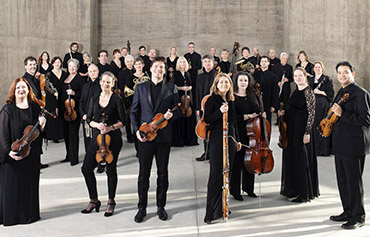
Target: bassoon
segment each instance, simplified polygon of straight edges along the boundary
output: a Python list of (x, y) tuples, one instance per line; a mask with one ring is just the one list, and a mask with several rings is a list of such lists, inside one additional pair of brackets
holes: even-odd
[(229, 192), (229, 163), (228, 142), (228, 113), (224, 111), (223, 116), (223, 185), (222, 196), (223, 216), (225, 223), (228, 219), (229, 211), (229, 198), (228, 200)]

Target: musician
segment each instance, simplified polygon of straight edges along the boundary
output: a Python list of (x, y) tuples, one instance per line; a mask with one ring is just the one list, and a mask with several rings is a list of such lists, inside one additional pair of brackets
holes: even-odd
[[(164, 57), (157, 57), (154, 61), (151, 67), (151, 80), (140, 84), (136, 87), (132, 105), (130, 115), (134, 131), (139, 141), (138, 146), (139, 163), (138, 192), (139, 199), (138, 206), (138, 211), (134, 219), (138, 223), (143, 221), (146, 214), (147, 201), (148, 197), (149, 181), (153, 159), (153, 156), (155, 156), (157, 167), (157, 191), (156, 195), (157, 205), (157, 213), (160, 220), (168, 220), (168, 215), (165, 209), (167, 192), (169, 183), (168, 180), (168, 165), (172, 134), (172, 129), (171, 122), (181, 116), (178, 110), (170, 111), (179, 103), (178, 92), (176, 86), (163, 80), (166, 68)], [(141, 136), (139, 129), (140, 125), (145, 122), (149, 123), (157, 113), (163, 113), (165, 119), (169, 120), (169, 124), (164, 128), (158, 131), (155, 140), (148, 142), (146, 138)]]
[(228, 74), (230, 76), (233, 74), (231, 73), (230, 72), (230, 67), (231, 63), (229, 61), (229, 51), (227, 49), (223, 49), (221, 53), (221, 62), (219, 64), (221, 71), (222, 72)]
[(274, 49), (270, 49), (268, 52), (268, 54), (270, 61), (269, 70), (272, 71), (273, 71), (274, 66), (279, 63), (280, 63), (280, 59), (276, 58), (276, 51)]
[(122, 68), (122, 70), (126, 68), (125, 61), (125, 57), (129, 54), (128, 51), (127, 47), (122, 47), (121, 51), (121, 55), (120, 59)]
[(23, 76), (23, 78), (25, 78), (32, 89), (32, 92), (36, 99), (41, 100), (41, 93), (40, 84), (39, 80), (35, 78), (35, 75), (37, 67), (36, 60), (34, 57), (30, 56), (29, 56), (24, 59), (25, 70), (27, 70)]
[[(253, 89), (255, 83), (253, 77), (249, 73), (243, 72), (238, 72), (234, 77), (233, 83), (234, 85), (235, 108), (239, 138), (241, 143), (244, 144), (249, 145), (249, 138), (247, 135), (246, 127), (248, 120), (255, 118), (260, 114), (258, 100)], [(244, 159), (246, 151), (243, 146), (241, 150), (236, 153), (234, 162), (231, 168), (230, 193), (234, 198), (236, 200), (243, 201), (240, 188), (242, 182), (242, 190), (247, 193), (251, 197), (258, 197), (254, 192), (254, 184), (255, 176), (247, 171), (244, 164)]]
[(11, 85), (8, 94), (6, 103), (1, 110), (0, 115), (0, 178), (1, 182), (0, 189), (0, 225), (9, 226), (19, 224), (28, 224), (36, 221), (40, 219), (39, 197), (40, 158), (42, 151), (42, 136), (40, 135), (30, 144), (30, 154), (26, 157), (18, 156), (16, 152), (11, 151), (11, 144), (17, 139), (21, 139), (23, 135), (25, 127), (29, 125), (35, 125), (38, 120), (40, 125), (38, 128), (39, 132), (44, 128), (46, 120), (44, 116), (39, 116), (40, 106), (33, 101), (35, 101), (32, 89), (28, 83), (24, 78), (17, 78)]
[(313, 73), (314, 73), (313, 70), (314, 66), (309, 60), (308, 62), (308, 57), (305, 51), (303, 51), (303, 50), (299, 52), (297, 57), (298, 65), (297, 63), (296, 68), (299, 67), (301, 67), (305, 69), (308, 74), (308, 77), (312, 77)]
[(196, 86), (197, 86), (197, 82), (198, 70), (200, 70), (202, 67), (202, 62), (201, 55), (195, 51), (195, 45), (193, 42), (189, 42), (188, 45), (188, 54), (187, 52), (184, 56), (188, 62), (189, 64), (189, 68), (188, 72), (190, 73), (191, 81), (192, 79), (193, 91), (192, 89), (193, 98), (195, 98), (197, 89)]
[(70, 48), (69, 52), (65, 54), (63, 61), (63, 68), (68, 69), (68, 62), (71, 57), (76, 59), (78, 60), (80, 65), (83, 65), (83, 58), (81, 53), (79, 51), (78, 53), (79, 46), (77, 42), (72, 42), (70, 46)]
[(59, 101), (61, 91), (61, 85), (67, 76), (66, 73), (62, 69), (62, 60), (59, 56), (52, 58), (51, 62), (52, 68), (51, 72), (47, 74), (49, 80), (56, 91), (52, 91), (46, 90), (46, 103), (45, 108), (50, 112), (51, 112), (58, 116), (55, 118), (49, 118), (46, 123), (45, 128), (45, 132), (44, 134), (46, 139), (51, 140), (57, 143), (63, 138), (63, 115), (61, 112), (61, 107)]
[(284, 102), (282, 103), (286, 104), (289, 98), (291, 91), (291, 87), (290, 85), (292, 81), (293, 83), (293, 68), (289, 63), (288, 65), (289, 54), (285, 52), (280, 53), (280, 62), (275, 64), (272, 70), (273, 73), (277, 76), (278, 82), (279, 91), (281, 91), (279, 97), (279, 102)]
[(270, 65), (269, 58), (266, 56), (262, 56), (260, 62), (260, 66), (261, 70), (257, 71), (253, 75), (257, 83), (258, 82), (261, 86), (261, 90), (263, 94), (263, 105), (266, 113), (267, 119), (271, 124), (271, 117), (273, 112), (277, 111), (278, 107), (278, 92), (279, 94), (278, 85), (278, 79), (275, 74), (268, 70)]
[(103, 74), (106, 71), (110, 71), (110, 66), (107, 62), (108, 58), (108, 52), (105, 50), (100, 50), (98, 53), (98, 63), (97, 65), (99, 69), (99, 76)]
[[(108, 183), (108, 200), (106, 210), (103, 216), (108, 217), (113, 215), (115, 206), (116, 204), (114, 199), (116, 191), (118, 178), (117, 175), (117, 162), (119, 153), (122, 147), (122, 141), (120, 128), (124, 126), (125, 122), (124, 106), (120, 97), (112, 92), (116, 79), (113, 73), (109, 72), (106, 72), (102, 74), (100, 81), (101, 92), (94, 95), (90, 102), (89, 108), (87, 116), (87, 121), (93, 129), (93, 136), (85, 156), (82, 168), (81, 168), (86, 184), (89, 193), (90, 201), (87, 208), (81, 211), (82, 213), (86, 214), (91, 213), (95, 208), (98, 213), (101, 205), (101, 203), (98, 198), (96, 179), (93, 170), (97, 167), (96, 154), (99, 149), (97, 138), (99, 134), (106, 134), (110, 136), (110, 143), (109, 148), (113, 155), (113, 162), (106, 164)], [(102, 116), (103, 112), (107, 116), (106, 120), (102, 123)]]
[[(192, 112), (188, 118), (184, 115), (180, 118), (172, 122), (173, 133), (172, 134), (172, 144), (170, 145), (177, 147), (198, 145), (198, 139), (195, 133), (196, 119), (196, 114), (194, 111), (194, 106), (192, 101), (190, 99), (190, 103), (188, 104), (189, 108)], [(174, 76), (174, 82), (178, 89), (180, 100), (183, 107), (183, 102), (185, 102), (185, 92), (187, 92), (187, 96), (191, 96), (192, 84), (190, 76), (188, 72), (188, 63), (185, 57), (180, 57), (177, 62), (176, 69)]]
[(176, 68), (177, 62), (179, 58), (177, 55), (176, 51), (177, 51), (176, 47), (171, 47), (169, 56), (166, 58), (167, 70), (166, 75), (167, 83), (168, 81), (173, 83), (174, 82), (173, 75), (175, 74), (176, 70)]
[(255, 66), (255, 69), (258, 69), (259, 68), (260, 60), (261, 54), (260, 56), (259, 49), (255, 47), (255, 48), (252, 49), (252, 55), (253, 56), (249, 57), (250, 62), (254, 64), (253, 65)]
[(50, 62), (50, 57), (48, 52), (44, 51), (40, 56), (38, 60), (38, 66), (37, 71), (39, 74), (43, 74), (45, 75), (49, 72), (50, 72), (52, 68)]
[[(339, 116), (339, 120), (334, 124), (332, 134), (333, 153), (335, 156), (335, 163), (338, 186), (343, 209), (343, 213), (337, 216), (331, 216), (330, 219), (334, 221), (348, 221), (341, 226), (346, 229), (355, 229), (365, 224), (364, 193), (362, 175), (364, 167), (365, 157), (369, 152), (369, 142), (370, 110), (369, 106), (370, 102), (370, 97), (367, 91), (355, 83), (354, 79), (355, 75), (354, 67), (349, 62), (345, 61), (336, 64), (337, 78), (342, 87), (338, 92), (334, 100), (334, 104), (332, 108), (335, 115)], [(338, 106), (339, 101), (345, 93), (349, 94), (348, 101)]]
[[(128, 88), (133, 89), (131, 82), (133, 78), (133, 74), (135, 73), (134, 62), (134, 57), (131, 55), (127, 55), (125, 58), (125, 62), (126, 68), (118, 73), (118, 89), (122, 92), (124, 97), (125, 106), (129, 111), (132, 100), (132, 99), (128, 97), (126, 92), (125, 94), (126, 86), (128, 86)], [(127, 142), (132, 143), (134, 142), (134, 136), (131, 129), (131, 122), (129, 118), (128, 117), (127, 122), (125, 127), (126, 131)]]
[(312, 90), (314, 90), (316, 103), (315, 106), (315, 114), (313, 134), (315, 135), (316, 151), (317, 156), (330, 156), (331, 152), (331, 137), (326, 138), (321, 135), (318, 129), (321, 120), (325, 118), (332, 102), (334, 96), (333, 83), (331, 79), (326, 75), (323, 74), (325, 69), (323, 63), (319, 61), (314, 63), (314, 77), (309, 78), (309, 84)]
[(110, 64), (110, 68), (109, 71), (113, 73), (115, 76), (117, 78), (120, 71), (123, 70), (123, 69), (120, 58), (121, 58), (121, 51), (119, 49), (115, 49), (114, 51), (113, 49), (113, 59)]
[(255, 68), (252, 62), (251, 63), (249, 57), (250, 51), (251, 50), (247, 47), (243, 47), (241, 51), (241, 54), (242, 58), (238, 60), (235, 64), (236, 66), (237, 64), (237, 71), (249, 72), (249, 73), (253, 74)]
[[(200, 117), (201, 102), (204, 97), (210, 93), (210, 89), (214, 81), (215, 75), (214, 62), (214, 58), (210, 55), (205, 55), (202, 57), (203, 73), (199, 74), (197, 78), (197, 83), (195, 97), (195, 103), (194, 101), (196, 114)], [(209, 154), (206, 155), (207, 147), (207, 143), (208, 142), (204, 141), (204, 152), (201, 156), (196, 158), (197, 161), (204, 161), (209, 159)], [(191, 84), (194, 85), (194, 83)]]
[[(206, 214), (204, 220), (205, 223), (209, 224), (214, 220), (222, 217), (222, 189), (223, 183), (222, 179), (223, 169), (223, 113), (228, 113), (228, 135), (238, 139), (236, 136), (237, 130), (235, 111), (234, 105), (233, 84), (231, 79), (227, 74), (221, 73), (217, 75), (211, 88), (211, 95), (205, 104), (204, 117), (205, 122), (209, 125), (211, 135), (209, 141), (210, 173), (207, 188), (207, 195)], [(236, 150), (236, 143), (230, 138), (228, 138), (228, 150), (231, 167), (233, 163), (234, 157)], [(238, 148), (240, 151), (240, 142)]]
[(312, 131), (315, 113), (315, 98), (314, 93), (308, 84), (307, 73), (303, 68), (296, 68), (293, 73), (295, 82), (297, 86), (284, 110), (278, 112), (279, 117), (283, 115), (287, 125), (287, 148), (283, 149), (282, 172), (281, 195), (287, 197), (289, 201), (301, 203), (306, 202), (319, 196), (319, 190), (317, 164), (317, 159), (315, 149), (315, 140)]
[(66, 158), (60, 162), (70, 162), (71, 166), (77, 165), (79, 162), (78, 156), (79, 152), (79, 134), (80, 120), (79, 105), (82, 89), (85, 82), (83, 78), (78, 74), (79, 61), (73, 58), (68, 61), (68, 71), (69, 75), (64, 81), (61, 86), (61, 93), (60, 98), (62, 106), (62, 114), (64, 115), (67, 110), (65, 106), (67, 100), (68, 102), (68, 94), (75, 101), (75, 105), (74, 109), (77, 114), (77, 118), (73, 121), (67, 121), (64, 116), (64, 138), (66, 150)]
[[(150, 73), (150, 70), (151, 62), (148, 55), (146, 55), (146, 47), (142, 45), (142, 46), (139, 47), (139, 57), (141, 57), (143, 59), (144, 63), (144, 72)], [(131, 60), (134, 61), (134, 60), (135, 59)]]
[(83, 63), (84, 64), (80, 65), (79, 72), (80, 76), (82, 76), (86, 82), (87, 80), (88, 82), (88, 68), (90, 65), (92, 63), (90, 54), (88, 52), (84, 52), (82, 53), (83, 57)]
[(84, 141), (85, 152), (87, 153), (89, 145), (91, 141), (92, 136), (87, 136), (85, 125), (88, 124), (87, 119), (87, 115), (91, 99), (97, 94), (101, 93), (101, 86), (98, 79), (99, 75), (99, 71), (98, 67), (94, 64), (91, 64), (88, 69), (89, 81), (83, 86), (81, 94), (79, 109), (82, 120), (83, 125), (84, 127), (83, 131)]
[(211, 47), (209, 53), (210, 55), (214, 57), (215, 65), (216, 68), (218, 66), (220, 62), (220, 58), (217, 56), (216, 55), (216, 51), (215, 47)]

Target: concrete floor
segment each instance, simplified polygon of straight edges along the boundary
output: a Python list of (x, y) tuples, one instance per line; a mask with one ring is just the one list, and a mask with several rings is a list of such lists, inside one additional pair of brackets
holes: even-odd
[[(137, 211), (137, 187), (138, 165), (133, 144), (129, 144), (125, 141), (118, 162), (118, 171), (119, 177), (116, 201), (117, 205), (114, 215), (108, 218), (103, 216), (106, 207), (107, 195), (106, 174), (97, 174), (99, 198), (102, 202), (101, 212), (84, 215), (79, 212), (87, 206), (89, 201), (86, 187), (80, 170), (81, 164), (72, 167), (68, 164), (59, 162), (65, 157), (64, 143), (55, 144), (51, 142), (44, 153), (42, 160), (51, 166), (46, 169), (42, 170), (40, 185), (41, 220), (32, 224), (7, 227), (0, 226), (0, 236), (119, 236), (265, 236), (370, 236), (370, 218), (367, 219), (368, 224), (357, 230), (343, 230), (338, 223), (331, 222), (328, 217), (333, 214), (340, 214), (342, 210), (337, 188), (333, 157), (318, 157), (321, 197), (305, 204), (291, 203), (280, 195), (281, 149), (277, 147), (277, 127), (273, 127), (271, 147), (274, 153), (275, 167), (272, 173), (256, 177), (255, 191), (262, 198), (251, 198), (243, 194), (244, 202), (239, 202), (230, 197), (230, 208), (232, 212), (227, 223), (220, 220), (210, 225), (203, 223), (205, 212), (206, 185), (209, 172), (209, 162), (197, 162), (193, 159), (202, 153), (202, 145), (193, 147), (172, 148), (169, 167), (170, 172), (169, 176), (170, 184), (166, 209), (169, 215), (169, 221), (160, 221), (156, 214), (155, 196), (156, 182), (156, 169), (152, 168), (151, 185), (149, 193), (149, 200), (148, 213), (143, 223), (135, 223), (133, 219)], [(365, 161), (366, 166), (363, 175), (365, 191), (365, 206), (367, 213), (370, 213), (370, 161)], [(80, 164), (84, 158), (82, 138), (80, 139)]]

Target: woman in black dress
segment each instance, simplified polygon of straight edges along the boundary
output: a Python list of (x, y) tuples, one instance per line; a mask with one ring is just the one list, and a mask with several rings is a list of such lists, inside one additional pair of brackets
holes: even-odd
[(26, 157), (18, 156), (16, 152), (11, 151), (11, 145), (16, 139), (20, 139), (26, 126), (33, 125), (38, 121), (40, 125), (38, 129), (43, 129), (46, 121), (44, 117), (39, 116), (40, 108), (34, 101), (34, 97), (31, 88), (25, 79), (19, 77), (11, 85), (9, 91), (7, 100), (0, 113), (0, 185), (0, 224), (7, 226), (19, 224), (28, 224), (40, 219), (39, 200), (40, 159), (42, 139), (40, 134), (31, 144), (30, 154)]
[[(198, 139), (195, 133), (196, 119), (196, 114), (194, 110), (193, 102), (190, 102), (189, 107), (192, 111), (191, 116), (187, 117), (184, 115), (180, 118), (172, 122), (172, 132), (173, 130), (172, 137), (173, 137), (171, 145), (177, 147), (181, 147), (185, 145), (189, 146), (198, 145)], [(188, 72), (188, 62), (184, 57), (180, 57), (177, 61), (176, 70), (173, 77), (174, 78), (174, 82), (177, 86), (179, 93), (180, 100), (184, 96), (186, 91), (189, 96), (191, 96), (192, 84), (190, 76)]]
[[(205, 104), (204, 115), (205, 123), (209, 124), (210, 135), (209, 142), (210, 171), (207, 189), (207, 197), (206, 214), (204, 220), (208, 225), (214, 220), (222, 217), (222, 197), (223, 175), (223, 113), (228, 113), (228, 135), (235, 138), (237, 132), (236, 117), (234, 105), (233, 84), (231, 79), (226, 73), (221, 73), (217, 75), (211, 88), (211, 95)], [(228, 140), (229, 150), (229, 161), (232, 168), (233, 164), (233, 160), (236, 150), (236, 145), (230, 137)], [(241, 146), (238, 142), (238, 149), (239, 151)], [(239, 140), (237, 136), (235, 140)]]
[[(50, 62), (50, 57), (48, 52), (44, 51), (40, 56), (38, 60), (38, 65), (37, 72), (45, 75), (52, 70), (52, 68)], [(38, 76), (37, 74), (36, 76)]]
[(123, 66), (122, 68), (120, 57), (121, 59), (121, 51), (118, 49), (114, 49), (113, 52), (113, 59), (110, 64), (110, 72), (112, 72), (115, 76), (117, 78), (120, 71), (123, 70)]
[[(73, 58), (68, 61), (68, 71), (69, 75), (67, 77), (61, 85), (60, 102), (62, 105), (62, 113), (64, 120), (64, 138), (66, 149), (66, 158), (60, 162), (70, 162), (71, 166), (73, 166), (79, 163), (79, 157), (78, 159), (79, 149), (79, 132), (80, 122), (79, 105), (82, 89), (85, 82), (83, 78), (78, 74), (79, 61)], [(64, 115), (67, 110), (65, 106), (66, 99), (68, 102), (68, 95), (75, 101), (75, 105), (74, 109), (77, 114), (77, 118), (72, 121), (67, 121)]]
[(179, 58), (177, 55), (177, 51), (176, 47), (172, 47), (170, 50), (170, 53), (166, 60), (167, 69), (166, 76), (167, 82), (170, 81), (168, 82), (174, 83), (174, 73), (175, 73), (177, 69), (176, 68), (177, 62)]
[(317, 160), (315, 148), (315, 138), (312, 131), (315, 113), (315, 97), (314, 93), (308, 84), (307, 75), (306, 71), (302, 68), (296, 68), (294, 71), (294, 78), (297, 88), (290, 98), (286, 109), (278, 112), (279, 117), (283, 115), (287, 125), (287, 136), (288, 146), (283, 150), (282, 169), (282, 173), (281, 194), (287, 197), (289, 201), (298, 202), (306, 202), (319, 196), (319, 191), (317, 165)]
[(322, 137), (318, 129), (320, 123), (322, 119), (326, 117), (332, 101), (334, 96), (333, 83), (331, 79), (326, 75), (323, 74), (324, 70), (324, 66), (323, 63), (318, 61), (314, 63), (314, 71), (315, 75), (309, 79), (309, 83), (312, 90), (314, 90), (316, 102), (315, 105), (315, 115), (313, 133), (315, 137), (316, 152), (317, 156), (329, 156), (331, 152), (331, 137)]
[(66, 77), (66, 73), (61, 69), (62, 65), (62, 59), (59, 57), (54, 57), (51, 62), (53, 69), (47, 74), (48, 78), (52, 86), (57, 92), (52, 94), (50, 90), (46, 90), (46, 104), (45, 108), (49, 111), (57, 115), (57, 117), (48, 119), (45, 127), (45, 131), (44, 135), (47, 140), (54, 140), (52, 141), (57, 142), (63, 138), (63, 115), (61, 112), (61, 106), (58, 99), (60, 94), (60, 89), (61, 85)]
[(86, 81), (88, 81), (88, 68), (91, 64), (92, 63), (90, 54), (87, 52), (83, 52), (82, 55), (83, 60), (83, 64), (79, 66), (79, 73), (82, 78)]
[[(99, 148), (97, 142), (97, 136), (100, 134), (105, 134), (109, 135), (111, 139), (109, 147), (113, 155), (113, 160), (110, 164), (106, 163), (108, 182), (108, 195), (109, 197), (106, 210), (104, 216), (108, 217), (113, 215), (114, 209), (116, 204), (114, 200), (117, 186), (117, 162), (119, 153), (122, 147), (122, 136), (120, 128), (124, 126), (125, 120), (124, 107), (121, 99), (119, 96), (112, 92), (116, 79), (113, 73), (109, 72), (106, 72), (102, 74), (100, 82), (102, 92), (94, 96), (90, 102), (89, 110), (87, 116), (87, 120), (89, 124), (93, 129), (93, 136), (84, 159), (82, 170), (88, 190), (90, 199), (90, 202), (87, 208), (81, 211), (83, 214), (91, 213), (95, 208), (98, 213), (101, 203), (98, 198), (96, 179), (93, 171), (97, 166), (96, 153)], [(106, 120), (102, 122), (103, 117), (102, 116), (103, 112), (106, 116)]]
[[(252, 119), (258, 116), (260, 112), (257, 98), (255, 93), (253, 89), (255, 83), (253, 77), (249, 73), (245, 72), (238, 72), (235, 76), (233, 81), (234, 85), (234, 93), (235, 101), (234, 101), (236, 113), (238, 133), (239, 134), (240, 142), (243, 144), (249, 145), (249, 138), (247, 135), (246, 126), (249, 119)], [(243, 199), (240, 188), (242, 182), (242, 190), (247, 193), (251, 197), (257, 197), (254, 191), (254, 184), (255, 176), (247, 171), (244, 164), (244, 158), (246, 151), (244, 147), (242, 147), (241, 150), (236, 153), (234, 162), (231, 168), (230, 193), (237, 200), (242, 201)]]
[(308, 61), (308, 57), (305, 51), (301, 50), (303, 51), (300, 51), (297, 57), (298, 65), (297, 63), (296, 68), (299, 67), (304, 68), (307, 73), (308, 77), (310, 77), (312, 76), (314, 72), (313, 71), (314, 65), (310, 62)]

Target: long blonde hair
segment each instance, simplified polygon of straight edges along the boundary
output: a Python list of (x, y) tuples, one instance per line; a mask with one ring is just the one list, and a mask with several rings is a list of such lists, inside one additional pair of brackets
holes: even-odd
[(235, 99), (233, 91), (233, 84), (232, 80), (229, 76), (228, 74), (224, 73), (220, 72), (222, 73), (218, 73), (218, 74), (214, 80), (214, 82), (210, 89), (210, 93), (212, 94), (216, 94), (221, 95), (220, 91), (218, 90), (217, 85), (221, 79), (222, 78), (224, 77), (227, 78), (230, 84), (230, 86), (229, 90), (226, 94), (226, 100), (229, 101), (234, 101)]

